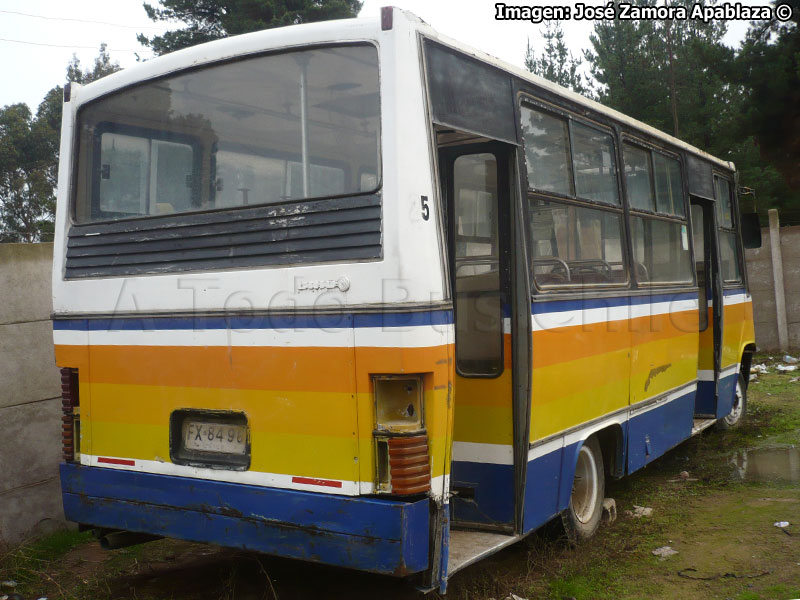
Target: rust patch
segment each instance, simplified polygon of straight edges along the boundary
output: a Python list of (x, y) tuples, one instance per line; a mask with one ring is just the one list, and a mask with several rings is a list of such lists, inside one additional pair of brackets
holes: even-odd
[(671, 367), (671, 363), (667, 363), (667, 364), (656, 367), (650, 370), (646, 381), (644, 386), (644, 390), (647, 391), (653, 379), (658, 375), (666, 371)]

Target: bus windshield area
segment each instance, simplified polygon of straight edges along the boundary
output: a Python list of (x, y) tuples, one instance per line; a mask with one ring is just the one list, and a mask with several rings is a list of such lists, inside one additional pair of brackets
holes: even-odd
[(198, 69), (131, 87), (88, 104), (79, 112), (79, 152), (76, 177), (75, 220), (80, 223), (278, 203), (286, 201), (374, 192), (380, 181), (379, 142), (380, 109), (377, 48), (370, 44), (358, 44), (258, 56)]

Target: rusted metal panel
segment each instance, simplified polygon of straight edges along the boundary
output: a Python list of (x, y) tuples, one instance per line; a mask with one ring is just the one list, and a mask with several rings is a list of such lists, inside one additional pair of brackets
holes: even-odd
[(424, 499), (413, 502), (339, 496), (110, 469), (61, 464), (61, 474), (65, 514), (69, 520), (101, 527), (126, 530), (246, 549), (287, 557), (393, 575), (408, 575), (428, 568), (429, 501)]

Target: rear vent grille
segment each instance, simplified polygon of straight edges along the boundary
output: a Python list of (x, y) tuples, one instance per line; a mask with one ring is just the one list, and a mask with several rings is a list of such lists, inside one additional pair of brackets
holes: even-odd
[(392, 494), (414, 494), (426, 492), (430, 489), (430, 471), (427, 435), (419, 435), (410, 437), (392, 437), (388, 438), (391, 490)]
[(372, 259), (381, 258), (381, 195), (364, 195), (352, 197), (293, 202), (276, 206), (263, 206), (178, 215), (170, 215), (99, 224), (74, 225), (70, 228), (66, 259), (66, 278), (99, 277), (305, 263)]

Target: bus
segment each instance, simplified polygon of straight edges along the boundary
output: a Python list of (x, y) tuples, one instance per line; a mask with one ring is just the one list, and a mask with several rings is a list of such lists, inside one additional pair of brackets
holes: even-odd
[(293, 26), (232, 37), (171, 53), (81, 87), (70, 83), (64, 93), (53, 277), (55, 356), (62, 373), (64, 462), (59, 466), (65, 515), (112, 548), (160, 537), (184, 539), (412, 579), (419, 588), (445, 590), (449, 576), (561, 516), (574, 540), (592, 536), (600, 522), (606, 481), (634, 472), (708, 426), (733, 427), (742, 420), (754, 339), (752, 309), (742, 254), (750, 218), (739, 214), (735, 167), (662, 132), (439, 34), (409, 12), (386, 7), (379, 17)]

